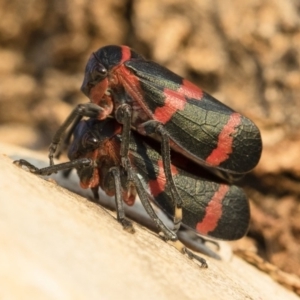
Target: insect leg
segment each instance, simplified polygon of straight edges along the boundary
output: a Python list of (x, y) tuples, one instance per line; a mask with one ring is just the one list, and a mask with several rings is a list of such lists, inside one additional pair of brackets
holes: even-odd
[(75, 118), (71, 127), (68, 131), (64, 139), (63, 144), (64, 145), (61, 145), (60, 149), (56, 151), (55, 158), (58, 159), (60, 157), (61, 153), (65, 151), (68, 147), (70, 145), (70, 141), (73, 133), (76, 127), (83, 117), (82, 115), (77, 115)]
[(171, 193), (173, 198), (175, 202), (174, 221), (174, 229), (176, 232), (180, 228), (182, 217), (182, 199), (179, 194), (172, 175), (171, 171), (171, 167), (170, 148), (169, 137), (164, 128), (161, 124), (156, 128), (156, 132), (161, 135), (162, 140), (161, 141), (161, 148), (163, 163), (164, 168), (167, 181), (167, 182), (170, 186)]
[(126, 171), (131, 173), (130, 177), (132, 178), (135, 184), (138, 194), (143, 205), (148, 214), (163, 234), (163, 238), (165, 241), (169, 241), (172, 245), (182, 253), (187, 255), (190, 259), (194, 259), (198, 261), (201, 265), (201, 267), (206, 268), (208, 267), (206, 260), (199, 256), (198, 256), (186, 248), (183, 243), (179, 241), (176, 232), (171, 230), (159, 219), (154, 210), (149, 200), (149, 196), (144, 187), (137, 174), (131, 169)]
[(135, 231), (133, 227), (131, 222), (125, 218), (124, 204), (122, 199), (121, 190), (122, 189), (121, 184), (120, 175), (120, 171), (119, 167), (114, 167), (110, 168), (109, 173), (111, 173), (114, 178), (115, 190), (115, 199), (116, 205), (117, 219), (122, 225), (124, 230), (125, 230), (131, 233), (134, 233)]
[[(49, 154), (48, 156), (50, 161), (50, 165), (54, 165), (54, 163), (53, 158), (56, 152), (57, 148), (61, 141), (62, 136), (64, 135), (68, 127), (74, 122), (79, 122), (80, 120), (83, 116), (94, 118), (96, 118), (102, 114), (103, 110), (104, 109), (95, 104), (91, 103), (87, 103), (83, 104), (79, 104), (71, 113), (65, 121), (59, 128), (55, 134), (50, 145), (49, 150)], [(72, 133), (73, 132), (68, 133), (71, 135)]]
[(206, 268), (208, 267), (207, 263), (205, 259), (193, 253), (193, 252), (186, 248), (184, 244), (178, 240), (177, 241), (171, 242), (176, 249), (177, 249), (182, 253), (187, 255), (190, 259), (194, 259), (200, 263), (202, 268)]
[(128, 157), (129, 147), (131, 128), (131, 106), (127, 104), (121, 104), (117, 109), (115, 113), (116, 120), (123, 125), (121, 140), (122, 138), (120, 153), (122, 165), (125, 169), (126, 171), (130, 164)]
[(38, 168), (33, 165), (27, 161), (22, 159), (14, 161), (13, 163), (18, 166), (21, 167), (25, 166), (31, 173), (38, 175), (46, 176), (50, 175), (59, 171), (66, 170), (79, 167), (82, 168), (89, 167), (93, 166), (94, 162), (93, 160), (86, 158), (82, 158), (64, 163), (58, 164), (43, 168)]
[(141, 127), (146, 135), (150, 135), (154, 133), (158, 134), (161, 138), (161, 153), (165, 175), (166, 177), (167, 185), (169, 188), (173, 199), (175, 203), (174, 220), (173, 219), (174, 225), (174, 231), (176, 232), (180, 228), (182, 217), (182, 203), (183, 201), (180, 195), (173, 179), (171, 168), (170, 147), (169, 136), (162, 124), (156, 121), (146, 121)]
[(134, 183), (138, 194), (142, 204), (150, 217), (163, 234), (164, 241), (165, 240), (169, 240), (176, 241), (177, 239), (177, 234), (168, 228), (158, 217), (150, 203), (149, 196), (144, 187), (136, 172), (130, 167), (129, 167), (127, 171), (128, 172), (130, 177)]

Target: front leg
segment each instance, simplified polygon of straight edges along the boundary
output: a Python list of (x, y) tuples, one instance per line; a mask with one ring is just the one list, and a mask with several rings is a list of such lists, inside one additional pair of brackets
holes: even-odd
[(54, 165), (53, 159), (56, 153), (58, 147), (68, 127), (73, 123), (74, 125), (68, 133), (68, 139), (72, 134), (76, 124), (80, 121), (82, 117), (87, 117), (100, 119), (104, 119), (107, 117), (106, 112), (103, 108), (93, 103), (86, 103), (84, 104), (79, 104), (70, 114), (65, 121), (59, 128), (55, 134), (50, 145), (49, 150), (49, 155), (48, 155), (50, 162), (50, 166)]
[(44, 176), (48, 176), (59, 171), (67, 170), (75, 168), (80, 168), (93, 167), (94, 163), (94, 161), (90, 159), (86, 158), (80, 158), (82, 159), (78, 159), (64, 163), (58, 164), (43, 168), (38, 168), (33, 165), (27, 161), (22, 159), (14, 161), (13, 163), (18, 166), (22, 168), (23, 167), (27, 168), (31, 173), (38, 175)]

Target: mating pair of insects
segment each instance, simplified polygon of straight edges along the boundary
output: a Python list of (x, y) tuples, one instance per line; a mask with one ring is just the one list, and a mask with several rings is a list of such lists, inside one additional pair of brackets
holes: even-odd
[[(87, 64), (81, 90), (90, 99), (89, 103), (78, 105), (58, 130), (49, 149), (50, 167), (38, 169), (24, 160), (16, 161), (17, 164), (27, 166), (31, 172), (45, 175), (61, 170), (76, 168), (83, 188), (91, 188), (97, 199), (99, 186), (108, 196), (115, 196), (118, 221), (129, 231), (133, 231), (132, 224), (125, 217), (123, 201), (128, 205), (133, 205), (137, 194), (147, 212), (159, 229), (165, 240), (177, 241), (177, 232), (180, 226), (192, 228), (201, 234), (225, 240), (233, 240), (241, 238), (247, 232), (250, 216), (249, 203), (242, 189), (228, 183), (253, 169), (260, 159), (262, 144), (260, 132), (253, 122), (223, 104), (193, 84), (160, 65), (146, 59), (127, 46), (105, 46), (92, 54)], [(71, 125), (65, 140), (69, 146), (68, 154), (70, 162), (54, 165), (53, 158), (57, 154), (60, 141)], [(157, 204), (174, 222), (174, 228), (170, 229), (158, 218), (150, 202)], [(178, 248), (190, 257), (199, 260), (203, 266), (207, 266), (205, 260), (197, 256), (180, 244)], [(88, 116), (87, 120), (81, 119)]]

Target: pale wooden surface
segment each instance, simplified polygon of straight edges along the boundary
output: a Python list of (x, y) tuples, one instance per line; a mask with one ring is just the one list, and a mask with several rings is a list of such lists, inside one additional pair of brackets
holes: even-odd
[(121, 227), (107, 211), (79, 196), (22, 170), (12, 164), (12, 160), (4, 155), (23, 157), (26, 151), (0, 144), (0, 258), (0, 299), (151, 299), (273, 299), (299, 299), (297, 296), (275, 282), (268, 276), (235, 256), (230, 262), (221, 262), (208, 258), (209, 269), (203, 270), (172, 247), (162, 241), (153, 233), (135, 224), (136, 233), (132, 235), (123, 231)]

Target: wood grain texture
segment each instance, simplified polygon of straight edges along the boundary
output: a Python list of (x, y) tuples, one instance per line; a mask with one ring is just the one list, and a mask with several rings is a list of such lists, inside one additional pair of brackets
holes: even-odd
[(203, 270), (171, 246), (161, 240), (153, 233), (134, 223), (136, 233), (132, 235), (124, 231), (114, 218), (111, 213), (84, 198), (29, 173), (15, 166), (7, 156), (26, 156), (26, 151), (0, 144), (0, 280), (1, 284), (0, 299), (156, 299), (291, 299), (299, 299), (296, 295), (274, 282), (271, 278), (234, 256), (231, 262), (221, 262), (208, 258), (209, 269)]

